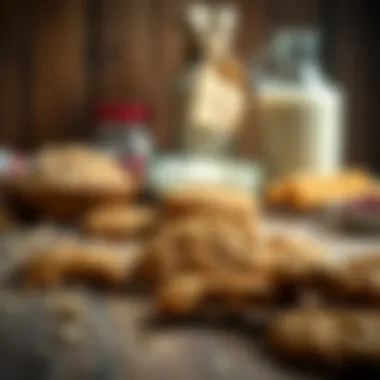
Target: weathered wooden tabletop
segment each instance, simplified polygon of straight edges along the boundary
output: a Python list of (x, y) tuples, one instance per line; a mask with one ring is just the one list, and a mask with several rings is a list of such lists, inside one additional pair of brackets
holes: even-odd
[[(127, 296), (110, 297), (110, 295), (100, 295), (102, 305), (111, 311), (110, 328), (106, 329), (107, 340), (114, 340), (121, 349), (123, 372), (126, 376), (116, 375), (109, 379), (128, 378), (134, 380), (208, 380), (219, 379), (260, 380), (313, 379), (323, 378), (321, 374), (317, 374), (312, 371), (297, 371), (283, 366), (264, 351), (257, 332), (254, 328), (246, 324), (237, 328), (237, 324), (219, 323), (188, 323), (160, 325), (152, 322), (150, 304), (148, 300)], [(270, 219), (267, 223), (267, 228), (279, 231), (288, 230), (293, 232), (310, 234), (340, 256), (370, 250), (380, 249), (380, 239), (365, 240), (339, 236), (331, 231), (314, 228), (312, 224), (293, 220)], [(14, 231), (4, 235), (0, 240), (1, 263), (0, 268), (0, 281), (4, 281), (12, 266), (16, 265), (23, 258), (26, 243), (34, 239), (34, 244), (49, 244), (48, 234), (32, 235), (26, 232)], [(6, 327), (2, 327), (6, 330), (4, 334), (0, 331), (0, 364), (4, 359), (5, 338), (9, 332)], [(11, 379), (11, 377), (2, 377), (2, 365), (0, 365), (0, 379)], [(379, 378), (366, 376), (362, 378)], [(336, 372), (333, 377), (338, 378)]]

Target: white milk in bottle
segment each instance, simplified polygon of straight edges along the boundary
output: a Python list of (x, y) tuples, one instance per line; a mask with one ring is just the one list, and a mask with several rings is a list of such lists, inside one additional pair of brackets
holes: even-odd
[(306, 171), (316, 173), (332, 173), (340, 170), (342, 164), (343, 144), (342, 96), (338, 88), (329, 82), (322, 71), (317, 58), (318, 44), (318, 34), (313, 31), (300, 31), (284, 30), (276, 34), (261, 62), (262, 66), (257, 73), (258, 91), (257, 101), (260, 114), (262, 151), (264, 160), (269, 177), (276, 177), (299, 171)]

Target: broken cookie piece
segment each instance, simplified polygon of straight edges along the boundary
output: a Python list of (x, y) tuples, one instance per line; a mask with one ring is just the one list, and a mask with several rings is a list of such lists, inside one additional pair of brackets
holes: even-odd
[(330, 261), (328, 256), (323, 246), (308, 238), (282, 235), (275, 235), (268, 237), (260, 253), (267, 259), (268, 270), (273, 272), (284, 281), (294, 283), (311, 280), (314, 275), (324, 268), (329, 265)]
[(161, 315), (180, 316), (186, 316), (195, 314), (199, 314), (210, 309), (214, 312), (218, 311), (225, 312), (230, 312), (245, 311), (249, 306), (261, 305), (269, 299), (273, 291), (272, 286), (273, 282), (266, 277), (258, 273), (256, 275), (244, 273), (239, 274), (235, 273), (221, 273), (214, 275), (194, 275), (182, 276), (174, 279), (159, 289), (156, 298), (156, 308)]
[(348, 259), (333, 266), (327, 267), (321, 274), (320, 287), (327, 298), (334, 302), (338, 302), (348, 304), (355, 306), (376, 306), (380, 305), (380, 255), (375, 253), (373, 254), (365, 254), (357, 258)]
[(137, 252), (126, 252), (125, 249), (115, 248), (110, 248), (104, 245), (98, 244), (81, 243), (72, 241), (65, 241), (56, 243), (30, 256), (23, 265), (21, 276), (21, 282), (27, 286), (48, 288), (58, 286), (75, 281), (83, 282), (94, 281), (100, 284), (116, 287), (120, 287), (127, 283), (133, 275), (139, 258)]

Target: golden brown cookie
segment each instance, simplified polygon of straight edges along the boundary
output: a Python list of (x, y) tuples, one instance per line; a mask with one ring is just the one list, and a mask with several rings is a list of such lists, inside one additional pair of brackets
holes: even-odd
[(170, 281), (157, 292), (155, 305), (156, 309), (160, 314), (167, 315), (173, 315), (178, 316), (189, 315), (198, 310), (205, 294), (206, 286), (203, 277), (195, 275), (189, 275), (185, 276), (181, 276)]
[(139, 258), (137, 252), (127, 252), (123, 249), (119, 248), (110, 248), (103, 244), (87, 243), (83, 243), (72, 241), (58, 241), (38, 252), (31, 255), (26, 261), (23, 266), (21, 276), (21, 282), (27, 286), (38, 287), (54, 287), (75, 281), (83, 282), (92, 281), (105, 285), (117, 287), (122, 286), (130, 281), (134, 274)]
[(196, 275), (183, 275), (170, 281), (160, 288), (157, 293), (155, 306), (161, 315), (184, 316), (201, 313), (207, 310), (229, 312), (242, 312), (253, 306), (262, 305), (268, 301), (273, 291), (272, 287), (273, 283), (265, 274), (250, 272), (252, 273), (223, 273)]
[(121, 238), (140, 235), (151, 231), (157, 222), (158, 216), (156, 211), (147, 207), (137, 206), (133, 206), (114, 204), (109, 205), (102, 205), (87, 213), (83, 219), (81, 225), (83, 231), (90, 235), (107, 238)]
[(380, 254), (363, 254), (359, 258), (349, 259), (342, 262), (338, 262), (335, 266), (327, 267), (321, 274), (321, 280), (320, 285), (326, 297), (334, 302), (341, 302), (356, 305), (376, 306), (380, 305)]
[(241, 190), (216, 187), (187, 186), (189, 187), (184, 187), (176, 188), (163, 194), (163, 208), (167, 214), (173, 216), (177, 215), (182, 216), (192, 214), (197, 214), (202, 215), (206, 214), (216, 217), (231, 218), (236, 221), (243, 221), (252, 220), (257, 221), (258, 213), (258, 207), (252, 195), (247, 192)]
[(268, 237), (264, 243), (262, 249), (257, 251), (257, 256), (264, 256), (263, 261), (269, 270), (284, 280), (291, 281), (296, 281), (306, 280), (315, 273), (318, 273), (330, 264), (329, 257), (323, 247), (316, 242), (306, 237), (299, 237), (283, 235), (274, 235)]
[(136, 194), (137, 186), (134, 180), (129, 173), (125, 172), (113, 158), (107, 156), (99, 151), (84, 146), (70, 145), (42, 149), (32, 158), (30, 166), (26, 173), (13, 183), (10, 190), (12, 195), (43, 214), (55, 218), (69, 218), (76, 217), (97, 204), (128, 200)]
[(227, 220), (216, 220), (206, 217), (193, 216), (166, 223), (161, 227), (153, 238), (146, 246), (145, 269), (142, 270), (150, 280), (161, 283), (182, 274), (197, 273), (213, 273), (227, 269), (232, 270), (247, 270), (255, 264), (252, 259), (254, 243), (254, 234), (249, 229), (245, 229)]
[(376, 311), (356, 310), (318, 309), (320, 310), (297, 310), (281, 314), (269, 327), (267, 338), (268, 344), (278, 353), (286, 357), (304, 359), (332, 364), (347, 363), (358, 360), (375, 362), (380, 359), (380, 313)]
[(270, 183), (266, 191), (266, 198), (270, 204), (282, 206), (299, 211), (312, 211), (329, 205), (341, 200), (348, 199), (366, 194), (374, 186), (374, 182), (368, 173), (358, 170), (348, 170), (337, 174), (325, 175), (309, 173), (297, 173)]
[(304, 290), (309, 287), (329, 262), (325, 251), (307, 239), (281, 236), (272, 236), (262, 239), (249, 237), (239, 228), (230, 224), (217, 223), (211, 224), (206, 220), (188, 219), (184, 223), (169, 227), (156, 237), (146, 256), (148, 265), (146, 270), (158, 289), (158, 299), (157, 304), (160, 311), (174, 315), (189, 312), (200, 312), (209, 305), (211, 300), (218, 300), (218, 306), (226, 311), (247, 309), (258, 304), (282, 302), (285, 296), (290, 300), (297, 301), (297, 297), (303, 294)]
[(269, 274), (278, 285), (283, 284), (298, 286), (306, 282), (328, 263), (328, 257), (323, 248), (310, 239), (285, 236), (264, 236), (252, 228), (237, 224), (228, 219), (214, 219), (210, 217), (196, 215), (164, 223), (146, 246), (145, 264), (141, 271), (146, 274), (150, 281), (162, 283), (182, 275), (193, 274), (215, 274), (227, 272), (234, 273), (260, 272)]

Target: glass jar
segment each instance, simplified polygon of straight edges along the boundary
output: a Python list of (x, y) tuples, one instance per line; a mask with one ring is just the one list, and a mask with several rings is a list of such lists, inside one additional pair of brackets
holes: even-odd
[(150, 113), (149, 109), (145, 104), (133, 102), (100, 102), (95, 109), (95, 114), (97, 122), (97, 141), (99, 146), (110, 155), (114, 156), (127, 168), (131, 170), (140, 177), (145, 175), (148, 163), (152, 153), (152, 140), (148, 124), (150, 117)]
[(308, 171), (322, 174), (333, 173), (341, 169), (344, 140), (342, 98), (342, 92), (325, 75), (319, 61), (319, 30), (289, 29), (285, 28), (278, 31), (269, 42), (264, 53), (260, 56), (255, 78), (257, 85), (257, 99), (260, 116), (262, 147), (264, 161), (268, 175), (274, 177), (286, 175), (296, 171)]

